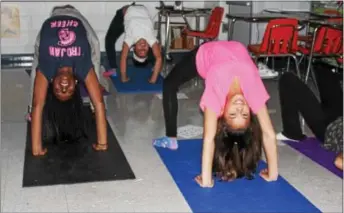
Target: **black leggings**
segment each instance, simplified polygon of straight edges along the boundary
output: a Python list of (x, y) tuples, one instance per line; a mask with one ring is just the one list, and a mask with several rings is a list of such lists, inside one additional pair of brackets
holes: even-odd
[(116, 57), (116, 53), (115, 44), (118, 39), (124, 32), (124, 9), (128, 6), (125, 6), (118, 10), (117, 11), (113, 19), (112, 20), (106, 35), (105, 40), (105, 48), (110, 68), (117, 68)]
[(299, 112), (316, 137), (323, 142), (326, 128), (329, 123), (333, 121), (339, 116), (343, 115), (343, 92), (340, 85), (340, 77), (336, 74), (327, 69), (320, 69), (315, 72), (319, 89), (321, 102), (320, 103), (314, 94), (307, 85), (302, 82), (298, 77), (291, 73), (286, 73), (280, 78), (279, 87), (279, 92), (282, 118), (283, 128), (283, 133), (286, 137), (297, 140), (303, 140), (305, 137), (302, 133), (299, 117)]
[(165, 122), (166, 132), (166, 136), (171, 137), (177, 137), (177, 118), (178, 106), (177, 93), (181, 85), (189, 81), (198, 76), (196, 65), (196, 55), (199, 48), (196, 48), (190, 52), (182, 58), (180, 62), (176, 64), (165, 79), (163, 83), (163, 106)]

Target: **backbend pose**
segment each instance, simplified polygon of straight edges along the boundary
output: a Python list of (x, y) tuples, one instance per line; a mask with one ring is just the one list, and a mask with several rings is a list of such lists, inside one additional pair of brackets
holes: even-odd
[[(98, 79), (95, 70), (95, 66), (92, 62), (90, 44), (87, 38), (87, 32), (83, 23), (80, 19), (72, 16), (63, 14), (50, 17), (43, 24), (39, 34), (39, 45), (36, 46), (36, 50), (39, 54), (37, 67), (32, 70), (34, 81), (33, 90), (31, 131), (32, 143), (32, 153), (36, 156), (43, 155), (48, 151), (42, 147), (42, 132), (42, 124), (43, 110), (52, 109), (49, 106), (45, 107), (45, 103), (48, 96), (47, 104), (53, 101), (47, 91), (51, 91), (55, 97), (59, 102), (63, 102), (64, 106), (70, 106), (70, 111), (74, 111), (77, 114), (78, 109), (77, 100), (80, 100), (80, 95), (76, 87), (78, 81), (82, 81), (85, 85), (95, 108), (95, 113), (97, 128), (97, 143), (93, 144), (93, 148), (98, 151), (107, 150), (107, 135), (105, 113), (105, 106)], [(59, 115), (61, 120), (64, 115)], [(65, 124), (69, 118), (65, 118)], [(48, 112), (47, 114), (54, 114)], [(77, 129), (82, 130), (82, 128)]]
[[(101, 72), (101, 60), (100, 45), (99, 40), (96, 33), (87, 20), (78, 10), (71, 5), (63, 5), (59, 6), (53, 7), (50, 17), (61, 16), (70, 16), (79, 19), (82, 23), (86, 30), (87, 34), (87, 38), (91, 48), (91, 57), (94, 68), (94, 70), (101, 85), (108, 91), (109, 87), (108, 83), (106, 79)], [(40, 34), (39, 32), (36, 38), (34, 55), (30, 77), (31, 81), (31, 88), (29, 98), (28, 112), (27, 119), (31, 121), (31, 113), (33, 93), (33, 88), (39, 56)], [(92, 110), (94, 112), (94, 107), (91, 101), (90, 105)], [(105, 106), (106, 108), (107, 98), (108, 97), (104, 97)]]
[(120, 60), (120, 67), (121, 81), (126, 82), (130, 80), (127, 75), (127, 58), (131, 47), (133, 46), (133, 59), (134, 65), (142, 66), (146, 65), (150, 49), (151, 48), (155, 58), (155, 64), (153, 68), (151, 78), (147, 80), (151, 83), (155, 83), (157, 80), (162, 67), (161, 48), (156, 38), (154, 31), (153, 22), (146, 7), (142, 5), (131, 4), (123, 7), (117, 11), (110, 25), (105, 38), (105, 47), (109, 64), (113, 72), (116, 68), (117, 70), (115, 44), (118, 38), (124, 33), (124, 40)]
[(259, 75), (258, 70), (245, 47), (241, 43), (233, 41), (215, 41), (206, 43), (192, 51), (179, 62), (175, 66), (163, 82), (163, 105), (166, 129), (166, 137), (159, 138), (153, 141), (153, 145), (173, 149), (178, 149), (177, 136), (177, 91), (181, 85), (197, 76), (197, 72), (205, 81), (205, 88), (200, 103), (200, 107), (204, 113), (204, 129), (202, 163), (202, 173), (195, 179), (201, 187), (213, 187), (212, 170), (213, 166), (217, 175), (224, 180), (231, 180), (243, 176), (251, 178), (261, 156), (261, 147), (264, 146), (268, 168), (261, 171), (260, 175), (267, 181), (273, 181), (278, 178), (276, 138), (274, 130), (272, 126), (266, 105), (269, 96)]
[(277, 139), (282, 140), (301, 141), (307, 137), (302, 132), (299, 114), (301, 114), (307, 124), (317, 139), (321, 141), (326, 149), (329, 149), (338, 153), (338, 155), (334, 162), (337, 167), (342, 169), (343, 153), (343, 131), (342, 133), (343, 105), (342, 74), (338, 73), (334, 73), (325, 68), (326, 69), (317, 69), (315, 73), (320, 95), (320, 102), (310, 88), (296, 76), (291, 73), (286, 73), (281, 76), (279, 83), (279, 95), (280, 99), (283, 128), (282, 132), (277, 134)]

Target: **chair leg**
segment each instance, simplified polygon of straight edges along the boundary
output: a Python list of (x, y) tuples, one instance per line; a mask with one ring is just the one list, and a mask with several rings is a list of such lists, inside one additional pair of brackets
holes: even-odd
[(313, 83), (317, 92), (319, 92), (318, 86), (316, 78), (313, 67), (312, 65), (310, 68), (310, 70), (312, 77)]
[[(307, 68), (305, 76), (304, 81), (307, 85), (308, 81), (308, 80), (310, 72), (310, 64)], [(310, 61), (310, 58), (309, 59)]]
[(272, 57), (272, 70), (275, 71), (275, 57)]
[(298, 63), (299, 64), (297, 57), (295, 55), (291, 55), (291, 56), (294, 60), (295, 62), (295, 66), (297, 74), (297, 75), (301, 80), (301, 76), (299, 67)]
[(305, 134), (305, 121), (303, 117), (301, 116), (300, 115), (301, 125), (301, 129), (303, 134)]
[(260, 59), (256, 56), (254, 56), (254, 60), (256, 65), (258, 65), (258, 59)]
[(288, 57), (287, 64), (287, 72), (291, 71), (290, 70), (290, 57)]

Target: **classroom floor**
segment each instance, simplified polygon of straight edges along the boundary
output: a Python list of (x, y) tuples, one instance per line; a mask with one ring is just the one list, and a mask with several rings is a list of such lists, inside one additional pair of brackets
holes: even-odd
[[(113, 87), (111, 89), (112, 94), (108, 101), (108, 119), (115, 134), (136, 176), (136, 180), (122, 181), (97, 182), (81, 184), (22, 188), (22, 183), (26, 134), (26, 123), (24, 119), (27, 106), (29, 87), (29, 77), (23, 69), (13, 69), (11, 70), (2, 70), (1, 79), (2, 92), (1, 121), (1, 212), (140, 212), (191, 212), (190, 208), (167, 170), (152, 145), (152, 138), (164, 135), (164, 124), (161, 100), (151, 94), (116, 94)], [(323, 212), (342, 212), (342, 180), (324, 168), (288, 146), (279, 146), (279, 170), (281, 175), (319, 209)], [(198, 103), (202, 88), (193, 88), (189, 86), (181, 90), (190, 98), (186, 100), (180, 100), (178, 122), (180, 127), (189, 124), (202, 126), (202, 117), (199, 111)], [(277, 82), (273, 80), (264, 81), (272, 98), (268, 104), (276, 132), (281, 131), (281, 122), (278, 99)]]

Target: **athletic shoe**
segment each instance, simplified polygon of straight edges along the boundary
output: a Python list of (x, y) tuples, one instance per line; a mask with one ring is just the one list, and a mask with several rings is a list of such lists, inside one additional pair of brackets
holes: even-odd
[(108, 78), (112, 76), (117, 76), (116, 69), (111, 69), (105, 72), (103, 72), (103, 76), (107, 78)]
[(173, 139), (169, 137), (162, 137), (160, 138), (154, 139), (153, 142), (153, 146), (164, 148), (168, 148), (169, 149), (174, 150), (178, 149), (178, 143), (177, 139)]
[(280, 132), (281, 133), (279, 133), (276, 135), (276, 139), (280, 141), (285, 141), (300, 142), (298, 140), (292, 139), (287, 137)]
[(262, 79), (270, 79), (275, 78), (279, 75), (278, 72), (275, 71), (271, 69), (269, 69), (269, 67), (263, 63), (258, 63), (258, 65), (259, 73)]

